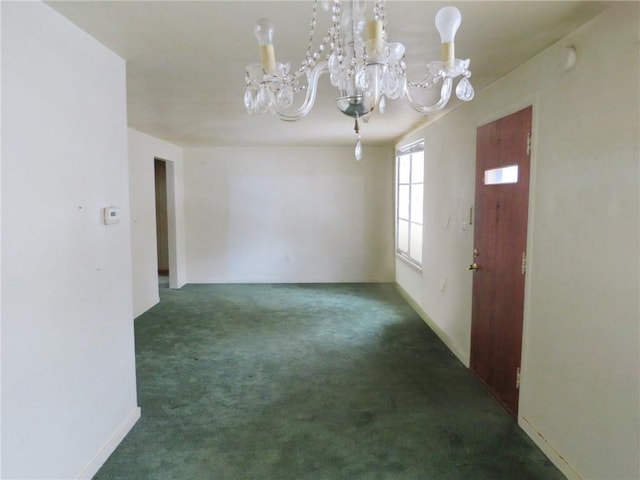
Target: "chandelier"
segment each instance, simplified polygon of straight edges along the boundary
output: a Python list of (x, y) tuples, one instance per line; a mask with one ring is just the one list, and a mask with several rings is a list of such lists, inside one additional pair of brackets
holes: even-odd
[[(255, 63), (246, 67), (244, 104), (249, 114), (269, 112), (286, 121), (295, 121), (307, 116), (316, 101), (318, 81), (322, 74), (329, 73), (331, 84), (339, 90), (335, 103), (341, 112), (355, 119), (356, 144), (355, 158), (360, 161), (362, 154), (359, 120), (367, 121), (374, 111), (384, 113), (386, 101), (404, 98), (416, 111), (426, 115), (441, 111), (448, 103), (452, 94), (454, 79), (461, 77), (456, 86), (456, 95), (460, 100), (469, 101), (475, 96), (470, 81), (469, 60), (455, 59), (454, 38), (461, 21), (461, 13), (457, 8), (450, 6), (440, 8), (435, 17), (435, 24), (441, 38), (441, 60), (428, 63), (423, 78), (417, 82), (406, 79), (405, 48), (403, 44), (391, 42), (387, 39), (385, 5), (384, 0), (376, 0), (373, 10), (373, 20), (365, 20), (366, 1), (360, 0), (321, 2), (326, 10), (331, 12), (332, 25), (317, 47), (314, 38), (317, 22), (318, 0), (313, 5), (308, 47), (304, 59), (296, 70), (292, 70), (290, 64), (276, 62), (273, 43), (274, 30), (269, 20), (263, 18), (257, 21), (254, 32), (261, 49), (261, 63)], [(411, 90), (432, 88), (440, 85), (440, 99), (431, 105), (424, 105), (414, 98)], [(303, 102), (294, 103), (296, 95), (304, 92)]]

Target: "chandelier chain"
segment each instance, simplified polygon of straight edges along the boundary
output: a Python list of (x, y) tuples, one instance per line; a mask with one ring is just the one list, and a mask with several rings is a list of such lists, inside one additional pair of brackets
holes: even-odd
[(314, 42), (315, 30), (317, 23), (318, 0), (315, 0), (312, 9), (312, 17), (309, 26), (310, 28), (308, 46), (305, 54), (305, 58), (298, 69), (293, 75), (294, 82), (307, 71), (308, 67), (313, 67), (321, 56), (329, 40), (329, 35), (325, 36), (315, 52), (314, 49)]
[(383, 0), (376, 0), (376, 2), (374, 8), (374, 16), (375, 20), (378, 20), (382, 22), (385, 27), (386, 27), (386, 16), (385, 5)]
[(340, 33), (340, 23), (342, 10), (340, 0), (335, 0), (332, 9), (332, 21), (333, 23), (331, 31), (331, 37), (332, 35), (334, 53), (338, 62), (341, 71), (343, 67), (343, 54), (342, 39)]

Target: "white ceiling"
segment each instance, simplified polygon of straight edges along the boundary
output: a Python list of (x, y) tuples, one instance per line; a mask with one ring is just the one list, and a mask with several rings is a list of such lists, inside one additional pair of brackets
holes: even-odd
[[(245, 65), (259, 61), (259, 52), (252, 27), (258, 18), (270, 17), (276, 29), (274, 41), (278, 60), (298, 66), (307, 48), (312, 1), (49, 1), (48, 4), (127, 61), (128, 123), (133, 128), (181, 146), (191, 147), (247, 145), (287, 145), (354, 144), (353, 120), (338, 111), (334, 103), (335, 94), (326, 76), (322, 77), (316, 105), (308, 117), (292, 124), (268, 115), (247, 115), (243, 104)], [(461, 10), (464, 19), (455, 41), (457, 57), (471, 59), (472, 82), (477, 92), (531, 58), (605, 9), (608, 2), (576, 1), (450, 2)], [(419, 80), (427, 61), (440, 59), (439, 37), (433, 25), (435, 13), (445, 2), (395, 0), (386, 3), (389, 40), (405, 43), (410, 79)], [(390, 144), (404, 133), (427, 120), (400, 101), (389, 102), (384, 115), (378, 115), (362, 126), (363, 141), (369, 144)], [(319, 7), (319, 25), (329, 26), (329, 14)], [(317, 42), (325, 32), (318, 26)]]

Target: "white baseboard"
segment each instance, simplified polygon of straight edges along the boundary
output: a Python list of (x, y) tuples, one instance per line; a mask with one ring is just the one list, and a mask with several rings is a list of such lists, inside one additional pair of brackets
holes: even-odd
[(577, 473), (567, 461), (545, 438), (524, 416), (521, 416), (518, 423), (525, 432), (560, 471), (566, 476), (568, 480), (584, 480), (582, 476)]
[(405, 300), (440, 339), (459, 360), (464, 366), (469, 367), (469, 357), (461, 352), (450, 338), (429, 316), (408, 293), (397, 283), (395, 285), (398, 291)]
[(157, 295), (153, 298), (152, 302), (148, 303), (148, 304), (138, 308), (139, 309), (134, 309), (134, 313), (133, 316), (134, 320), (139, 316), (141, 315), (160, 302), (160, 300), (159, 295)]
[[(559, 470), (566, 476), (568, 480), (585, 480), (567, 461), (544, 437), (525, 417), (520, 416), (518, 420), (519, 425), (524, 431)], [(448, 335), (442, 330), (404, 289), (400, 285), (396, 283), (396, 287), (399, 293), (422, 319), (467, 368), (469, 367), (469, 359), (467, 355), (463, 355), (456, 347)]]
[(132, 428), (141, 416), (141, 411), (140, 407), (136, 407), (116, 430), (81, 473), (75, 478), (79, 480), (90, 480), (98, 471)]

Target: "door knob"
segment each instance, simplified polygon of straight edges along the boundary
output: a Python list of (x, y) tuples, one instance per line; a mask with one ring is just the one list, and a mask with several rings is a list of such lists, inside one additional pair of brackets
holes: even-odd
[(479, 265), (475, 262), (473, 262), (473, 263), (469, 265), (469, 270), (475, 271), (479, 270)]

